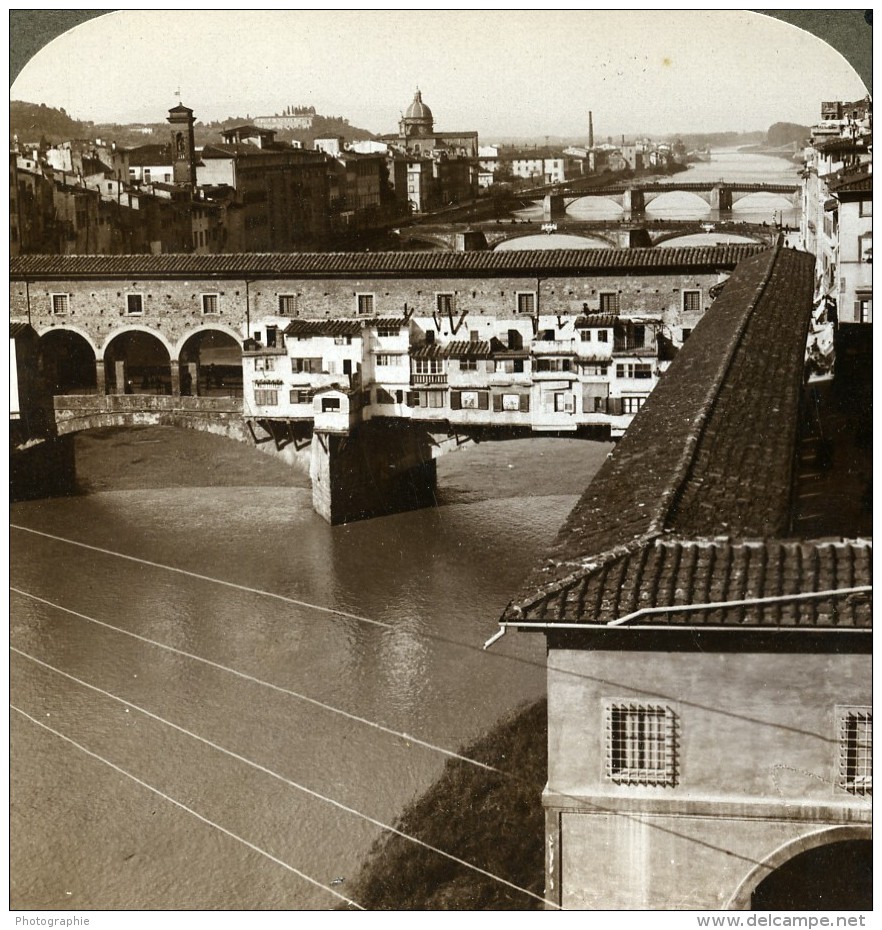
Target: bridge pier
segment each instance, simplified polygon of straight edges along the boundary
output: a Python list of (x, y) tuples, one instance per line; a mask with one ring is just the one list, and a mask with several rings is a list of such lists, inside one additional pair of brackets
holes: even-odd
[(371, 421), (359, 426), (347, 435), (319, 432), (313, 434), (310, 465), (314, 510), (332, 525), (430, 506), (435, 503), (436, 469), (430, 438), (424, 429), (405, 423)]
[(543, 218), (546, 220), (552, 220), (566, 216), (566, 204), (563, 195), (557, 194), (547, 194), (543, 201)]
[(99, 395), (106, 395), (106, 382), (105, 363), (103, 359), (96, 359), (95, 363), (96, 379), (96, 393)]
[(628, 188), (624, 191), (623, 198), (623, 208), (626, 215), (641, 215), (645, 213), (645, 199), (643, 191), (635, 188)]
[(731, 188), (726, 186), (718, 185), (712, 188), (710, 192), (710, 204), (713, 209), (717, 210), (721, 213), (731, 212), (733, 203), (732, 192)]

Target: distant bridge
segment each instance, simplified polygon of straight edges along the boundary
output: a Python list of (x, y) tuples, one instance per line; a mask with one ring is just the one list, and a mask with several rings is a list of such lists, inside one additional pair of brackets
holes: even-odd
[[(555, 222), (557, 234), (605, 242), (611, 248), (642, 248), (654, 246), (671, 239), (711, 232), (721, 235), (742, 236), (763, 244), (773, 245), (780, 231), (776, 226), (753, 223), (721, 222), (710, 224), (706, 221), (690, 220), (659, 220), (637, 226), (621, 221), (578, 221), (565, 217)], [(424, 224), (399, 229), (398, 234), (402, 243), (430, 245), (444, 250), (454, 250), (459, 247), (458, 240), (466, 230), (483, 235), (486, 246), (491, 249), (506, 241), (542, 235), (546, 232), (542, 222), (514, 222), (503, 220), (498, 223), (478, 223), (467, 227), (455, 224)]]
[(663, 194), (684, 192), (693, 193), (709, 204), (711, 208), (723, 212), (731, 211), (734, 204), (746, 197), (759, 193), (775, 194), (786, 197), (794, 206), (800, 204), (801, 188), (795, 184), (704, 182), (680, 183), (674, 182), (624, 185), (611, 185), (604, 187), (573, 190), (562, 190), (546, 195), (544, 205), (546, 217), (552, 219), (563, 215), (567, 207), (579, 200), (591, 197), (610, 199), (622, 206), (624, 212), (633, 215), (643, 213), (647, 205)]

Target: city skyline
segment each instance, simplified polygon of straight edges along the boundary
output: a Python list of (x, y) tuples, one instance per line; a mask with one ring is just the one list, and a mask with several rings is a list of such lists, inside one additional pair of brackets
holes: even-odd
[[(855, 71), (838, 52), (812, 34), (761, 14), (742, 11), (619, 12), (455, 11), (175, 12), (175, 28), (155, 11), (122, 10), (97, 17), (61, 35), (32, 57), (12, 85), (10, 98), (64, 108), (73, 118), (98, 122), (158, 122), (180, 98), (201, 121), (275, 113), (290, 105), (314, 105), (321, 115), (341, 116), (374, 133), (391, 132), (418, 85), (439, 126), (446, 130), (478, 129), (483, 140), (520, 135), (587, 136), (587, 111), (593, 111), (596, 136), (761, 130), (780, 120), (809, 124), (817, 119), (821, 99), (858, 99), (868, 92)], [(97, 49), (114, 82), (95, 82), (93, 49)], [(491, 31), (496, 39), (476, 52), (476, 38)], [(701, 49), (700, 58), (683, 48), (683, 35), (691, 35), (690, 49)], [(145, 85), (143, 74), (158, 71), (166, 76)], [(752, 67), (745, 67), (745, 48), (751, 49)]]

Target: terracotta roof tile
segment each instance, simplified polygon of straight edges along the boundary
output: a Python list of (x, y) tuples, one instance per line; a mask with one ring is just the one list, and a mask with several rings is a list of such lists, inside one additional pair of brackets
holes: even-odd
[(185, 254), (141, 255), (38, 255), (16, 256), (10, 262), (11, 277), (234, 277), (245, 275), (263, 277), (286, 277), (444, 275), (483, 276), (500, 272), (513, 275), (594, 273), (603, 274), (668, 272), (731, 270), (742, 260), (766, 250), (756, 244), (662, 249), (553, 250), (481, 252), (242, 253), (207, 255)]
[[(790, 499), (806, 335), (812, 307), (814, 257), (780, 248), (742, 262), (700, 323), (567, 520), (543, 568), (534, 575), (527, 593), (505, 611), (504, 621), (603, 623), (647, 606), (739, 599), (841, 586), (845, 579), (869, 578), (868, 543), (830, 548), (832, 544), (781, 542), (790, 531)], [(717, 620), (729, 625), (784, 623), (842, 626), (842, 607), (825, 604), (757, 611), (723, 610)], [(868, 614), (852, 623), (869, 624)], [(674, 623), (676, 614), (660, 621)], [(705, 542), (723, 535), (726, 541)]]

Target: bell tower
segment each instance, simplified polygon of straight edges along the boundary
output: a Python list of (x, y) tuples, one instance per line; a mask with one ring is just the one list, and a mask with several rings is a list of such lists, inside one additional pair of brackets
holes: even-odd
[(194, 189), (196, 185), (196, 167), (193, 111), (181, 104), (170, 109), (167, 119), (171, 126), (171, 145), (174, 183), (178, 185), (188, 185)]

